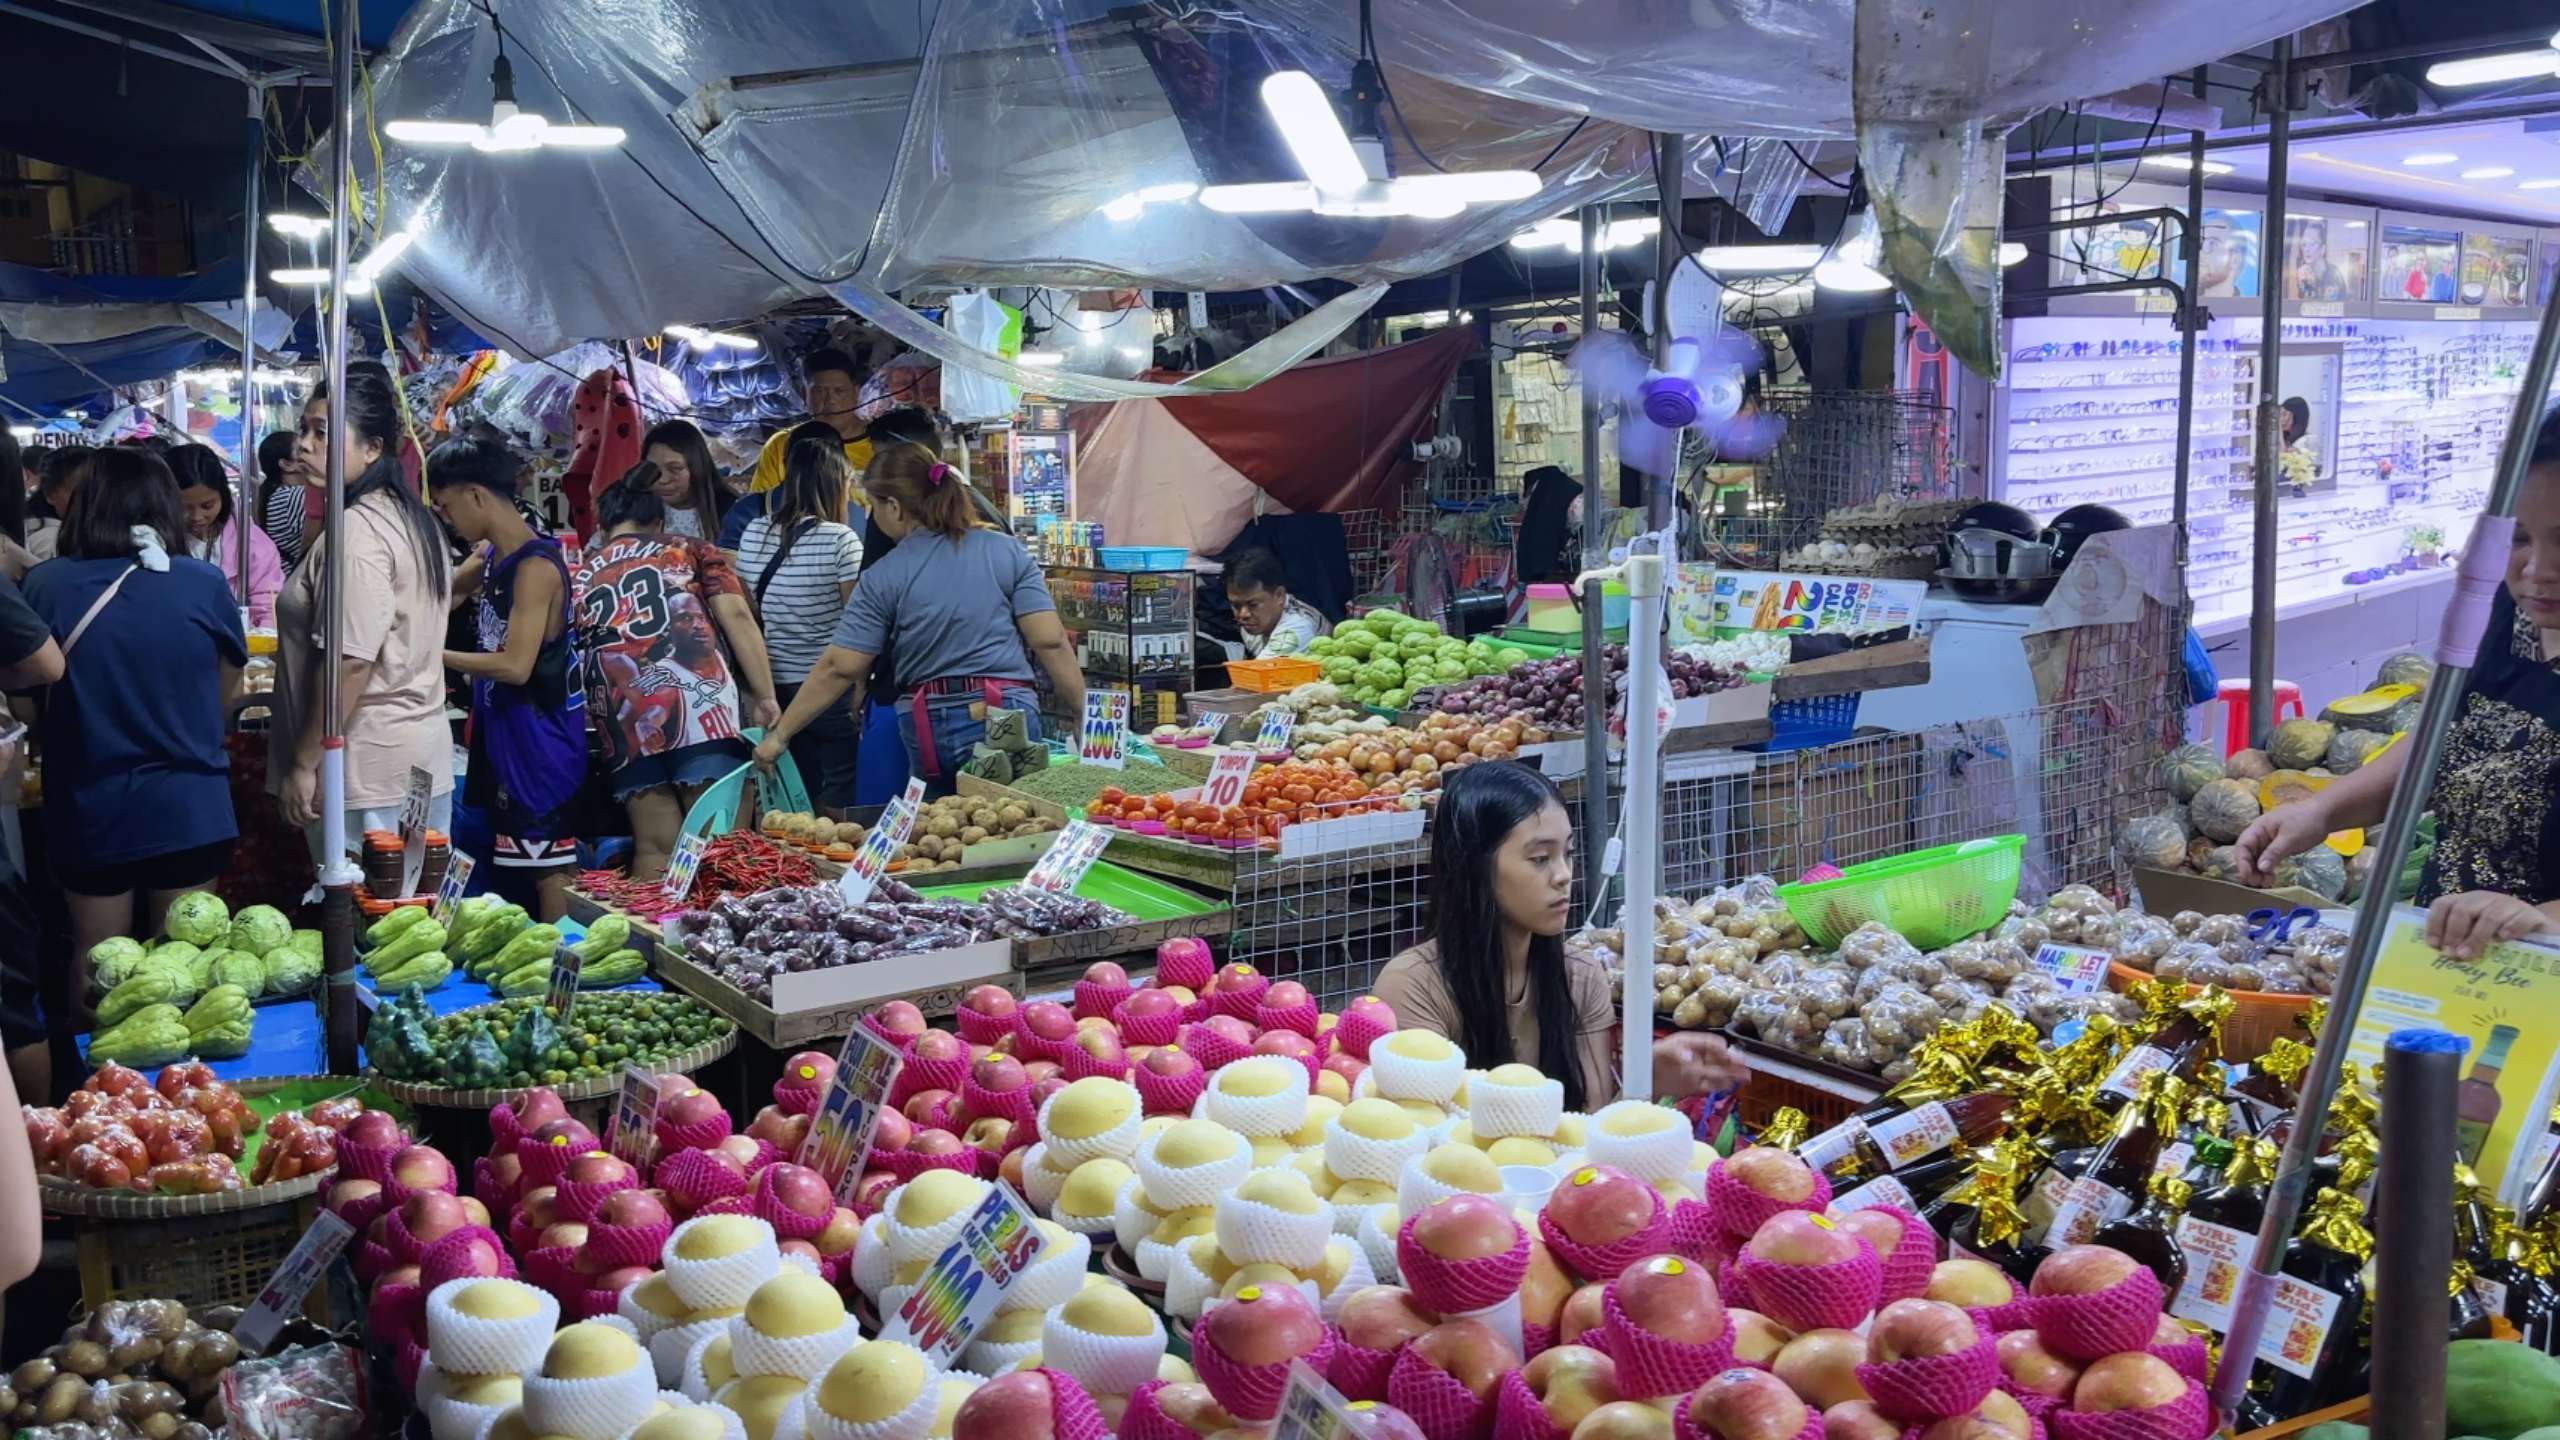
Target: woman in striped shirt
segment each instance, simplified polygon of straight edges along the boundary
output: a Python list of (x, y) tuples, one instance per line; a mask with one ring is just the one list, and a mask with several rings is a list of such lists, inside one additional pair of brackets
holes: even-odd
[[(751, 519), (741, 538), (736, 568), (761, 619), (775, 679), (778, 703), (787, 708), (828, 644), (852, 590), (864, 556), (859, 533), (844, 522), (853, 474), (839, 434), (820, 422), (808, 422), (795, 431), (785, 454), (785, 474), (771, 512)], [(788, 749), (815, 806), (829, 817), (844, 819), (852, 807), (859, 729), (850, 709), (838, 704), (792, 738)]]
[(257, 515), (260, 527), (274, 544), (283, 570), (289, 572), (297, 566), (306, 550), (307, 498), (309, 487), (294, 456), (295, 436), (291, 430), (272, 431), (261, 441), (258, 451)]

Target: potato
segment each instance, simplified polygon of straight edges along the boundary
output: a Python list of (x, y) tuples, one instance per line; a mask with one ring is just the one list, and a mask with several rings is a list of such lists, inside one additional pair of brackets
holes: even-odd
[(140, 1427), (147, 1440), (171, 1440), (181, 1425), (180, 1417), (174, 1413), (156, 1412), (143, 1418)]
[(160, 1357), (164, 1343), (145, 1334), (115, 1345), (109, 1352), (110, 1365), (116, 1371), (130, 1371), (146, 1365)]
[(232, 1364), (240, 1357), (239, 1342), (229, 1332), (214, 1332), (202, 1338), (197, 1347), (197, 1361), (202, 1371), (216, 1373)]
[(981, 843), (987, 839), (989, 834), (988, 828), (974, 823), (962, 829), (959, 838), (963, 846)]
[(136, 1308), (138, 1316), (151, 1334), (162, 1341), (173, 1339), (183, 1331), (188, 1321), (187, 1309), (182, 1302), (164, 1299), (141, 1302)]
[(82, 1377), (95, 1378), (106, 1373), (110, 1369), (106, 1347), (94, 1340), (82, 1339), (63, 1345), (60, 1363), (64, 1369)]
[(40, 1357), (23, 1362), (10, 1376), (10, 1386), (21, 1395), (32, 1396), (50, 1384), (59, 1372), (55, 1360), (47, 1357)]
[(197, 1360), (200, 1338), (193, 1335), (182, 1335), (165, 1345), (160, 1362), (161, 1371), (173, 1378), (183, 1381), (192, 1377)]
[(86, 1384), (75, 1375), (61, 1375), (46, 1387), (36, 1402), (38, 1422), (45, 1424), (58, 1424), (73, 1418), (76, 1407), (88, 1392)]

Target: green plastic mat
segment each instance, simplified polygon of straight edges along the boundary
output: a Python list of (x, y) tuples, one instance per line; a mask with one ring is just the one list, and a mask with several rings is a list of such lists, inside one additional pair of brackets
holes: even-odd
[(409, 1108), (393, 1100), (357, 1075), (332, 1077), (307, 1077), (286, 1081), (270, 1091), (243, 1096), (250, 1109), (261, 1118), (260, 1130), (244, 1138), (244, 1150), (235, 1163), (244, 1180), (249, 1175), (266, 1136), (265, 1122), (286, 1111), (305, 1110), (321, 1102), (347, 1095), (355, 1095), (370, 1109), (386, 1110), (406, 1124)]
[[(1143, 921), (1175, 920), (1211, 913), (1221, 907), (1213, 900), (1107, 862), (1097, 862), (1075, 887), (1075, 895), (1112, 906)], [(986, 891), (1016, 882), (998, 880), (963, 884), (918, 886), (919, 893), (935, 898), (976, 902)]]

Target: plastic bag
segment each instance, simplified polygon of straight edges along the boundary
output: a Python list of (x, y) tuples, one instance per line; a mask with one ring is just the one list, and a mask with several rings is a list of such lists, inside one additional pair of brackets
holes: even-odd
[(233, 1365), (222, 1383), (231, 1440), (357, 1440), (367, 1430), (367, 1410), (355, 1351), (341, 1345), (314, 1345), (287, 1350), (263, 1359), (243, 1360)]
[[(946, 306), (944, 324), (960, 341), (1011, 359), (1019, 354), (1023, 328), (1022, 312), (984, 293), (973, 291), (953, 296)], [(944, 376), (941, 399), (944, 411), (954, 422), (969, 423), (1009, 418), (1019, 403), (1021, 390), (996, 378), (960, 368)]]

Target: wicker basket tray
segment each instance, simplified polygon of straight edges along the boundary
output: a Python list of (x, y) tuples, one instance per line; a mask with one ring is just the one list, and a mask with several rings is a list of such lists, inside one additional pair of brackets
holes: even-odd
[[(399, 1080), (369, 1069), (367, 1073), (370, 1082), (392, 1097), (415, 1106), (482, 1110), (518, 1099), (528, 1087), (451, 1087)], [(733, 1020), (724, 1034), (691, 1050), (646, 1062), (663, 1072), (689, 1073), (729, 1054), (737, 1047), (737, 1030)], [(573, 1104), (612, 1097), (619, 1091), (623, 1078), (620, 1071), (551, 1088), (564, 1103)]]
[[(283, 1181), (197, 1195), (167, 1195), (129, 1189), (105, 1189), (83, 1185), (60, 1176), (38, 1176), (40, 1206), (47, 1213), (113, 1220), (169, 1220), (229, 1213), (288, 1203), (316, 1193), (334, 1178), (334, 1168)], [(364, 1087), (361, 1078), (345, 1076), (280, 1076), (249, 1079), (234, 1083), (233, 1088), (244, 1097), (260, 1096), (293, 1083), (334, 1079), (343, 1081), (349, 1093)]]
[[(2300, 1023), (2313, 1004), (2324, 997), (2302, 994), (2226, 990), (2233, 1007), (2221, 1024), (2221, 1059), (2228, 1064), (2253, 1064), (2277, 1038), (2317, 1039), (2304, 1034)], [(2157, 978), (2150, 972), (2121, 961), (2109, 961), (2109, 989), (2121, 992), (2137, 983)], [(2189, 997), (2200, 992), (2201, 987), (2182, 984), (2181, 993)]]

